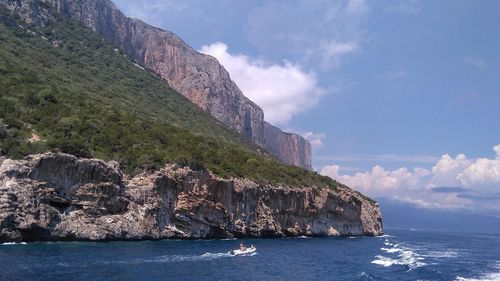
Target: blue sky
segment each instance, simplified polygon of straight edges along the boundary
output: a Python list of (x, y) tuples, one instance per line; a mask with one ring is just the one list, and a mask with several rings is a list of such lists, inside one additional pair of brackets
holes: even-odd
[[(498, 1), (469, 1), (453, 0), (431, 1), (408, 0), (402, 1), (366, 1), (362, 0), (328, 1), (254, 1), (148, 0), (137, 1), (115, 0), (116, 4), (128, 15), (176, 33), (194, 48), (217, 57), (246, 95), (264, 108), (267, 120), (286, 130), (292, 130), (310, 138), (314, 145), (313, 164), (317, 170), (347, 183), (375, 197), (387, 196), (428, 208), (458, 208), (500, 215), (500, 148), (493, 150), (500, 142), (500, 6)], [(463, 188), (443, 191), (442, 186)]]

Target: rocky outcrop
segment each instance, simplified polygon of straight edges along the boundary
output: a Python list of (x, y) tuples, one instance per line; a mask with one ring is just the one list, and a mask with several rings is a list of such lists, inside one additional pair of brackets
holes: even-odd
[(311, 151), (307, 149), (309, 145), (295, 145), (295, 143), (307, 143), (308, 141), (297, 135), (281, 134), (279, 139), (264, 138), (265, 126), (270, 129), (269, 124), (264, 125), (264, 114), (261, 108), (245, 97), (224, 68), (215, 58), (200, 53), (193, 49), (174, 33), (156, 28), (136, 19), (127, 18), (110, 0), (89, 0), (83, 1), (73, 0), (0, 0), (4, 4), (17, 13), (26, 21), (39, 25), (46, 25), (51, 17), (50, 7), (54, 7), (57, 11), (86, 25), (114, 45), (119, 47), (134, 60), (138, 63), (152, 70), (166, 80), (171, 87), (180, 93), (224, 124), (260, 145), (265, 146), (280, 159), (288, 164), (310, 168)]
[(305, 139), (301, 136), (291, 133), (286, 133), (266, 122), (264, 122), (264, 138), (266, 147), (271, 150), (271, 152), (284, 162), (293, 165), (312, 170), (311, 155), (312, 151), (310, 142)]
[(208, 172), (199, 172), (170, 165), (159, 171), (144, 173), (131, 178), (124, 176), (115, 162), (105, 162), (93, 159), (79, 159), (71, 155), (47, 153), (40, 155), (33, 155), (21, 160), (0, 159), (0, 242), (21, 241), (88, 240), (133, 240), (174, 238), (189, 239), (202, 238), (307, 236), (378, 235), (383, 233), (380, 211), (377, 205), (346, 187), (336, 190), (313, 187), (294, 188), (290, 187), (261, 186), (247, 179), (221, 179)]

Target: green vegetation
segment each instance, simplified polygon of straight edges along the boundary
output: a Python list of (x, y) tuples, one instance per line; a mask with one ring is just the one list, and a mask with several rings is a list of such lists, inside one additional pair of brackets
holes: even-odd
[(137, 66), (121, 53), (106, 43), (90, 30), (66, 18), (60, 18), (43, 29), (27, 26), (21, 29), (5, 9), (0, 9), (0, 154), (17, 159), (28, 154), (50, 151), (60, 151), (83, 157), (93, 157), (118, 161), (126, 173), (135, 173), (144, 169), (156, 169), (167, 163), (176, 163), (198, 169), (208, 169), (223, 177), (248, 177), (261, 183), (284, 184), (296, 186), (311, 185), (337, 187), (338, 183), (328, 178), (306, 170), (285, 165), (271, 157), (258, 153), (256, 147), (223, 126), (173, 90), (154, 74)]

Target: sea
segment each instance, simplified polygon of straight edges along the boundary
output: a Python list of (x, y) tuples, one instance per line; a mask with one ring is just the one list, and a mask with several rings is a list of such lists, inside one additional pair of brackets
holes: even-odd
[[(203, 240), (190, 241), (172, 240), (159, 241), (94, 243), (86, 242), (8, 243), (0, 245), (0, 280), (198, 280), (397, 280), (457, 280), (462, 281), (489, 280), (500, 280), (500, 235), (454, 233), (398, 230), (386, 230), (386, 234), (378, 237), (308, 238)], [(227, 252), (239, 246), (241, 241), (247, 246), (254, 245), (258, 251), (246, 256), (233, 256)]]

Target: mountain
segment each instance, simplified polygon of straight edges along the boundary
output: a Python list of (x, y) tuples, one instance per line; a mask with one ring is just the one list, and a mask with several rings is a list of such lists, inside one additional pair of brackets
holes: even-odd
[[(110, 0), (90, 0), (83, 2), (76, 0), (61, 0), (41, 1), (47, 5), (37, 10), (37, 3), (41, 0), (31, 0), (15, 1), (1, 0), (8, 5), (10, 10), (15, 10), (25, 20), (41, 25), (46, 25), (49, 19), (44, 9), (55, 8), (60, 13), (72, 18), (89, 27), (112, 44), (119, 47), (137, 63), (151, 70), (167, 81), (170, 86), (221, 122), (254, 142), (267, 148), (276, 156), (286, 163), (304, 168), (311, 169), (311, 151), (309, 142), (300, 136), (295, 134), (284, 133), (270, 125), (264, 123), (264, 114), (261, 108), (244, 96), (238, 87), (230, 78), (229, 74), (218, 62), (215, 58), (200, 53), (193, 49), (174, 33), (156, 28), (136, 19), (127, 18)], [(270, 126), (273, 132), (272, 137), (265, 133)]]
[(261, 148), (226, 127), (171, 88), (156, 74), (134, 63), (129, 58), (89, 29), (70, 19), (54, 12), (46, 11), (53, 21), (40, 26), (13, 19), (8, 10), (3, 9), (0, 39), (0, 90), (0, 148), (2, 155), (16, 158), (53, 149), (83, 157), (94, 157), (107, 160), (117, 160), (128, 174), (146, 168), (154, 169), (173, 162), (199, 169), (208, 169), (220, 176), (247, 177), (259, 182), (280, 183), (295, 185), (335, 185), (335, 183), (315, 173), (283, 164), (263, 153)]
[[(256, 236), (263, 237), (306, 235), (378, 235), (384, 232), (379, 206), (372, 200), (346, 186), (308, 170), (287, 165), (266, 154), (259, 146), (227, 127), (173, 89), (156, 73), (136, 63), (125, 53), (79, 22), (58, 12), (52, 5), (56, 1), (2, 1), (9, 5), (0, 7), (0, 241), (39, 240), (103, 240)], [(38, 16), (24, 18), (25, 14)]]

